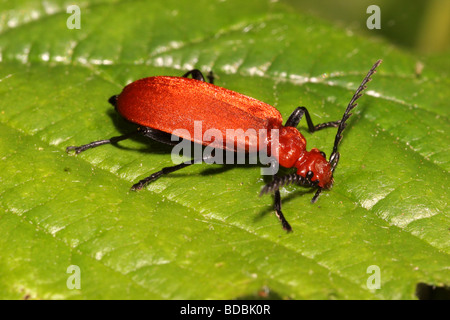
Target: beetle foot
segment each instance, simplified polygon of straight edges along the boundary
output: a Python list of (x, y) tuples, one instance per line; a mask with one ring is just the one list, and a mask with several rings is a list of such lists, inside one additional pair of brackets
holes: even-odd
[(142, 183), (141, 181), (133, 185), (130, 189), (132, 191), (138, 191), (142, 189), (145, 185), (145, 183)]
[(66, 152), (68, 153), (73, 150), (75, 151), (75, 154), (78, 154), (84, 151), (87, 148), (83, 148), (83, 146), (69, 146), (66, 148)]
[(146, 185), (155, 180), (159, 178), (163, 173), (163, 171), (159, 171), (154, 173), (148, 177), (139, 181), (138, 183), (134, 184), (131, 188), (132, 191), (137, 191), (143, 189)]

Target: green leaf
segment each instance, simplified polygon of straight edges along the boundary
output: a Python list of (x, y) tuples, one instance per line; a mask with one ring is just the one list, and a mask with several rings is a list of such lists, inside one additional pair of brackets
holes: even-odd
[[(31, 1), (5, 2), (0, 11), (0, 182), (0, 299), (221, 299), (257, 297), (261, 290), (270, 290), (270, 297), (298, 299), (414, 299), (417, 284), (448, 285), (450, 248), (448, 202), (449, 70), (449, 65), (439, 63), (440, 59), (422, 60), (379, 40), (363, 38), (307, 15), (290, 13), (290, 8), (277, 2), (227, 1), (114, 1), (84, 1), (81, 5), (81, 29), (67, 29), (66, 1)], [(64, 148), (129, 132), (135, 127), (121, 119), (106, 101), (132, 80), (155, 75), (180, 75), (192, 68), (216, 72), (216, 84), (248, 95), (276, 106), (286, 120), (297, 105), (307, 106), (315, 123), (340, 119), (351, 96), (373, 63), (380, 58), (384, 60), (349, 122), (340, 149), (341, 157), (332, 191), (324, 192), (316, 204), (309, 204), (314, 191), (293, 186), (282, 189), (283, 211), (295, 231), (286, 235), (273, 213), (271, 196), (257, 197), (265, 182), (257, 165), (196, 165), (157, 180), (141, 192), (129, 192), (130, 185), (151, 173), (171, 164), (170, 147), (140, 138), (89, 150), (77, 156), (68, 155)], [(308, 141), (308, 148), (316, 147), (330, 154), (336, 129), (309, 134), (303, 121), (299, 127)], [(81, 289), (70, 289), (67, 284), (73, 274), (66, 272), (70, 265), (79, 266)], [(373, 265), (380, 267), (380, 289), (367, 288), (373, 274), (366, 270)], [(420, 60), (425, 68), (417, 76), (415, 66)]]

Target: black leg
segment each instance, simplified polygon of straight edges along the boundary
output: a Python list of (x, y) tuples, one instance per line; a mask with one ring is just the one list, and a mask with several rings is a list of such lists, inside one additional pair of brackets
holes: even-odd
[(323, 189), (320, 187), (319, 186), (315, 194), (311, 200), (311, 203), (315, 203), (320, 195)]
[(297, 127), (299, 123), (303, 116), (304, 115), (305, 115), (308, 126), (308, 128), (311, 133), (320, 130), (324, 128), (332, 127), (336, 127), (339, 126), (340, 122), (339, 120), (337, 121), (328, 122), (320, 124), (314, 126), (309, 113), (306, 107), (297, 107), (287, 120), (285, 126), (293, 127)]
[(169, 167), (166, 167), (159, 171), (154, 173), (147, 177), (141, 180), (137, 183), (132, 186), (131, 190), (135, 191), (139, 190), (143, 188), (149, 183), (156, 180), (161, 176), (165, 174), (168, 174), (186, 167), (198, 162), (202, 160), (201, 159), (197, 161), (196, 160), (192, 160), (182, 163), (181, 164)]
[(205, 81), (205, 79), (202, 73), (202, 72), (197, 69), (193, 69), (185, 73), (182, 77), (183, 77), (187, 78), (190, 74), (193, 79), (201, 81)]
[(139, 181), (138, 183), (134, 184), (130, 189), (134, 191), (139, 190), (143, 188), (149, 183), (156, 180), (163, 175), (165, 175), (176, 171), (197, 163), (202, 163), (200, 162), (205, 161), (211, 158), (212, 157), (211, 155), (206, 157), (197, 159), (190, 160), (180, 164), (173, 166), (164, 168)]
[(142, 135), (151, 139), (158, 142), (170, 145), (176, 145), (180, 142), (178, 141), (172, 141), (171, 136), (172, 138), (172, 134), (148, 127), (142, 127)]
[(85, 145), (79, 146), (70, 146), (66, 148), (66, 152), (73, 150), (75, 150), (75, 153), (78, 154), (84, 151), (101, 145), (108, 144), (114, 144), (120, 141), (125, 140), (132, 137), (137, 135), (141, 135), (156, 141), (162, 143), (170, 145), (175, 145), (179, 143), (178, 141), (172, 141), (171, 138), (172, 135), (168, 133), (155, 129), (147, 127), (140, 126), (136, 131), (119, 136), (113, 137), (109, 139), (101, 140), (92, 142)]
[[(186, 77), (187, 78), (190, 74), (193, 79), (201, 81), (205, 81), (205, 77), (203, 76), (202, 72), (197, 69), (193, 69), (184, 74), (182, 77)], [(214, 82), (214, 77), (212, 71), (210, 71), (207, 76), (209, 83), (213, 84)]]
[(210, 71), (207, 76), (209, 83), (214, 84), (214, 78), (215, 78), (212, 71)]
[(75, 150), (75, 154), (78, 154), (86, 150), (106, 144), (114, 144), (120, 141), (128, 139), (136, 135), (141, 134), (142, 134), (142, 132), (139, 127), (138, 130), (130, 133), (125, 134), (121, 136), (111, 137), (113, 138), (102, 140), (96, 141), (80, 146), (70, 146), (66, 148), (66, 152), (68, 152), (72, 150)]
[(277, 217), (281, 223), (284, 230), (288, 231), (286, 232), (291, 232), (292, 230), (292, 228), (288, 222), (285, 218), (281, 210), (281, 198), (279, 190), (276, 190), (274, 194), (275, 199), (274, 200), (274, 207), (276, 214)]

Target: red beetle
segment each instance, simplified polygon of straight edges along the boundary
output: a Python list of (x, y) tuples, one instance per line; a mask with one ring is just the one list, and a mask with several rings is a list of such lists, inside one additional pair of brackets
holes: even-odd
[[(372, 67), (353, 96), (341, 120), (314, 125), (306, 107), (297, 107), (283, 126), (281, 113), (272, 106), (248, 96), (214, 85), (212, 73), (208, 75), (209, 84), (199, 70), (192, 70), (180, 77), (157, 76), (138, 80), (126, 86), (120, 94), (110, 98), (109, 101), (124, 118), (139, 125), (136, 131), (120, 136), (93, 142), (78, 147), (70, 146), (67, 150), (75, 150), (76, 154), (94, 147), (127, 139), (136, 135), (142, 135), (163, 143), (174, 144), (171, 136), (175, 131), (180, 138), (188, 139), (198, 144), (208, 145), (212, 143), (202, 138), (207, 130), (213, 129), (222, 134), (222, 144), (218, 148), (230, 150), (230, 145), (226, 133), (228, 129), (261, 130), (268, 132), (278, 130), (277, 152), (276, 160), (282, 166), (288, 168), (296, 167), (296, 172), (282, 177), (276, 177), (262, 189), (261, 194), (275, 191), (275, 211), (284, 229), (288, 231), (293, 230), (281, 211), (281, 201), (279, 188), (292, 182), (307, 187), (319, 188), (311, 202), (316, 201), (322, 189), (331, 189), (333, 182), (333, 173), (339, 160), (338, 146), (351, 111), (357, 105), (355, 101), (361, 96), (362, 92), (381, 61), (380, 59)], [(332, 153), (328, 161), (324, 153), (315, 148), (306, 151), (306, 139), (296, 128), (304, 114), (305, 115), (310, 133), (329, 127), (338, 127)], [(138, 190), (161, 176), (199, 162), (208, 160), (207, 155), (170, 167), (166, 167), (133, 185), (131, 190)], [(231, 151), (236, 152), (261, 149), (261, 136), (247, 139), (244, 144), (237, 145), (233, 140)], [(202, 121), (202, 135), (194, 135), (195, 121)], [(275, 143), (269, 132), (264, 139), (267, 147)]]

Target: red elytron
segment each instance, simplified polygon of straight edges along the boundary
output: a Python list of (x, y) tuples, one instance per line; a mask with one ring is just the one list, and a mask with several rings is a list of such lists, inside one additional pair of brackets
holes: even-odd
[[(262, 189), (261, 194), (275, 191), (275, 211), (285, 230), (292, 231), (291, 227), (282, 214), (279, 188), (289, 183), (295, 183), (303, 186), (319, 188), (311, 202), (316, 201), (322, 189), (332, 188), (334, 170), (339, 160), (338, 146), (351, 111), (356, 105), (355, 101), (361, 96), (366, 84), (382, 60), (378, 60), (372, 67), (353, 96), (341, 120), (314, 125), (306, 107), (297, 107), (283, 126), (280, 112), (270, 105), (239, 93), (214, 85), (212, 73), (207, 76), (210, 83), (206, 82), (201, 72), (197, 70), (191, 70), (181, 77), (158, 76), (141, 79), (127, 85), (119, 95), (111, 97), (110, 101), (124, 118), (139, 125), (137, 131), (117, 137), (93, 142), (79, 147), (68, 147), (67, 150), (74, 150), (78, 153), (90, 148), (127, 139), (135, 135), (142, 135), (163, 143), (174, 144), (170, 137), (172, 133), (180, 128), (185, 129), (177, 136), (207, 146), (212, 142), (201, 139), (207, 130), (214, 129), (222, 134), (223, 145), (218, 147), (226, 150), (230, 139), (226, 133), (228, 129), (241, 129), (245, 131), (252, 129), (256, 132), (262, 130), (266, 131), (265, 142), (269, 147), (272, 142), (271, 130), (278, 129), (277, 160), (280, 165), (287, 168), (296, 168), (296, 172), (282, 177), (276, 177)], [(324, 153), (315, 148), (306, 151), (306, 140), (296, 127), (305, 114), (310, 133), (329, 127), (338, 127), (332, 154), (328, 161)], [(131, 188), (137, 191), (161, 176), (207, 159), (203, 157), (165, 168), (140, 181)], [(238, 152), (258, 149), (260, 145), (260, 136), (246, 138), (244, 146), (235, 144), (231, 151)], [(202, 136), (194, 135), (195, 121), (202, 121)], [(193, 79), (187, 78), (190, 74)]]

